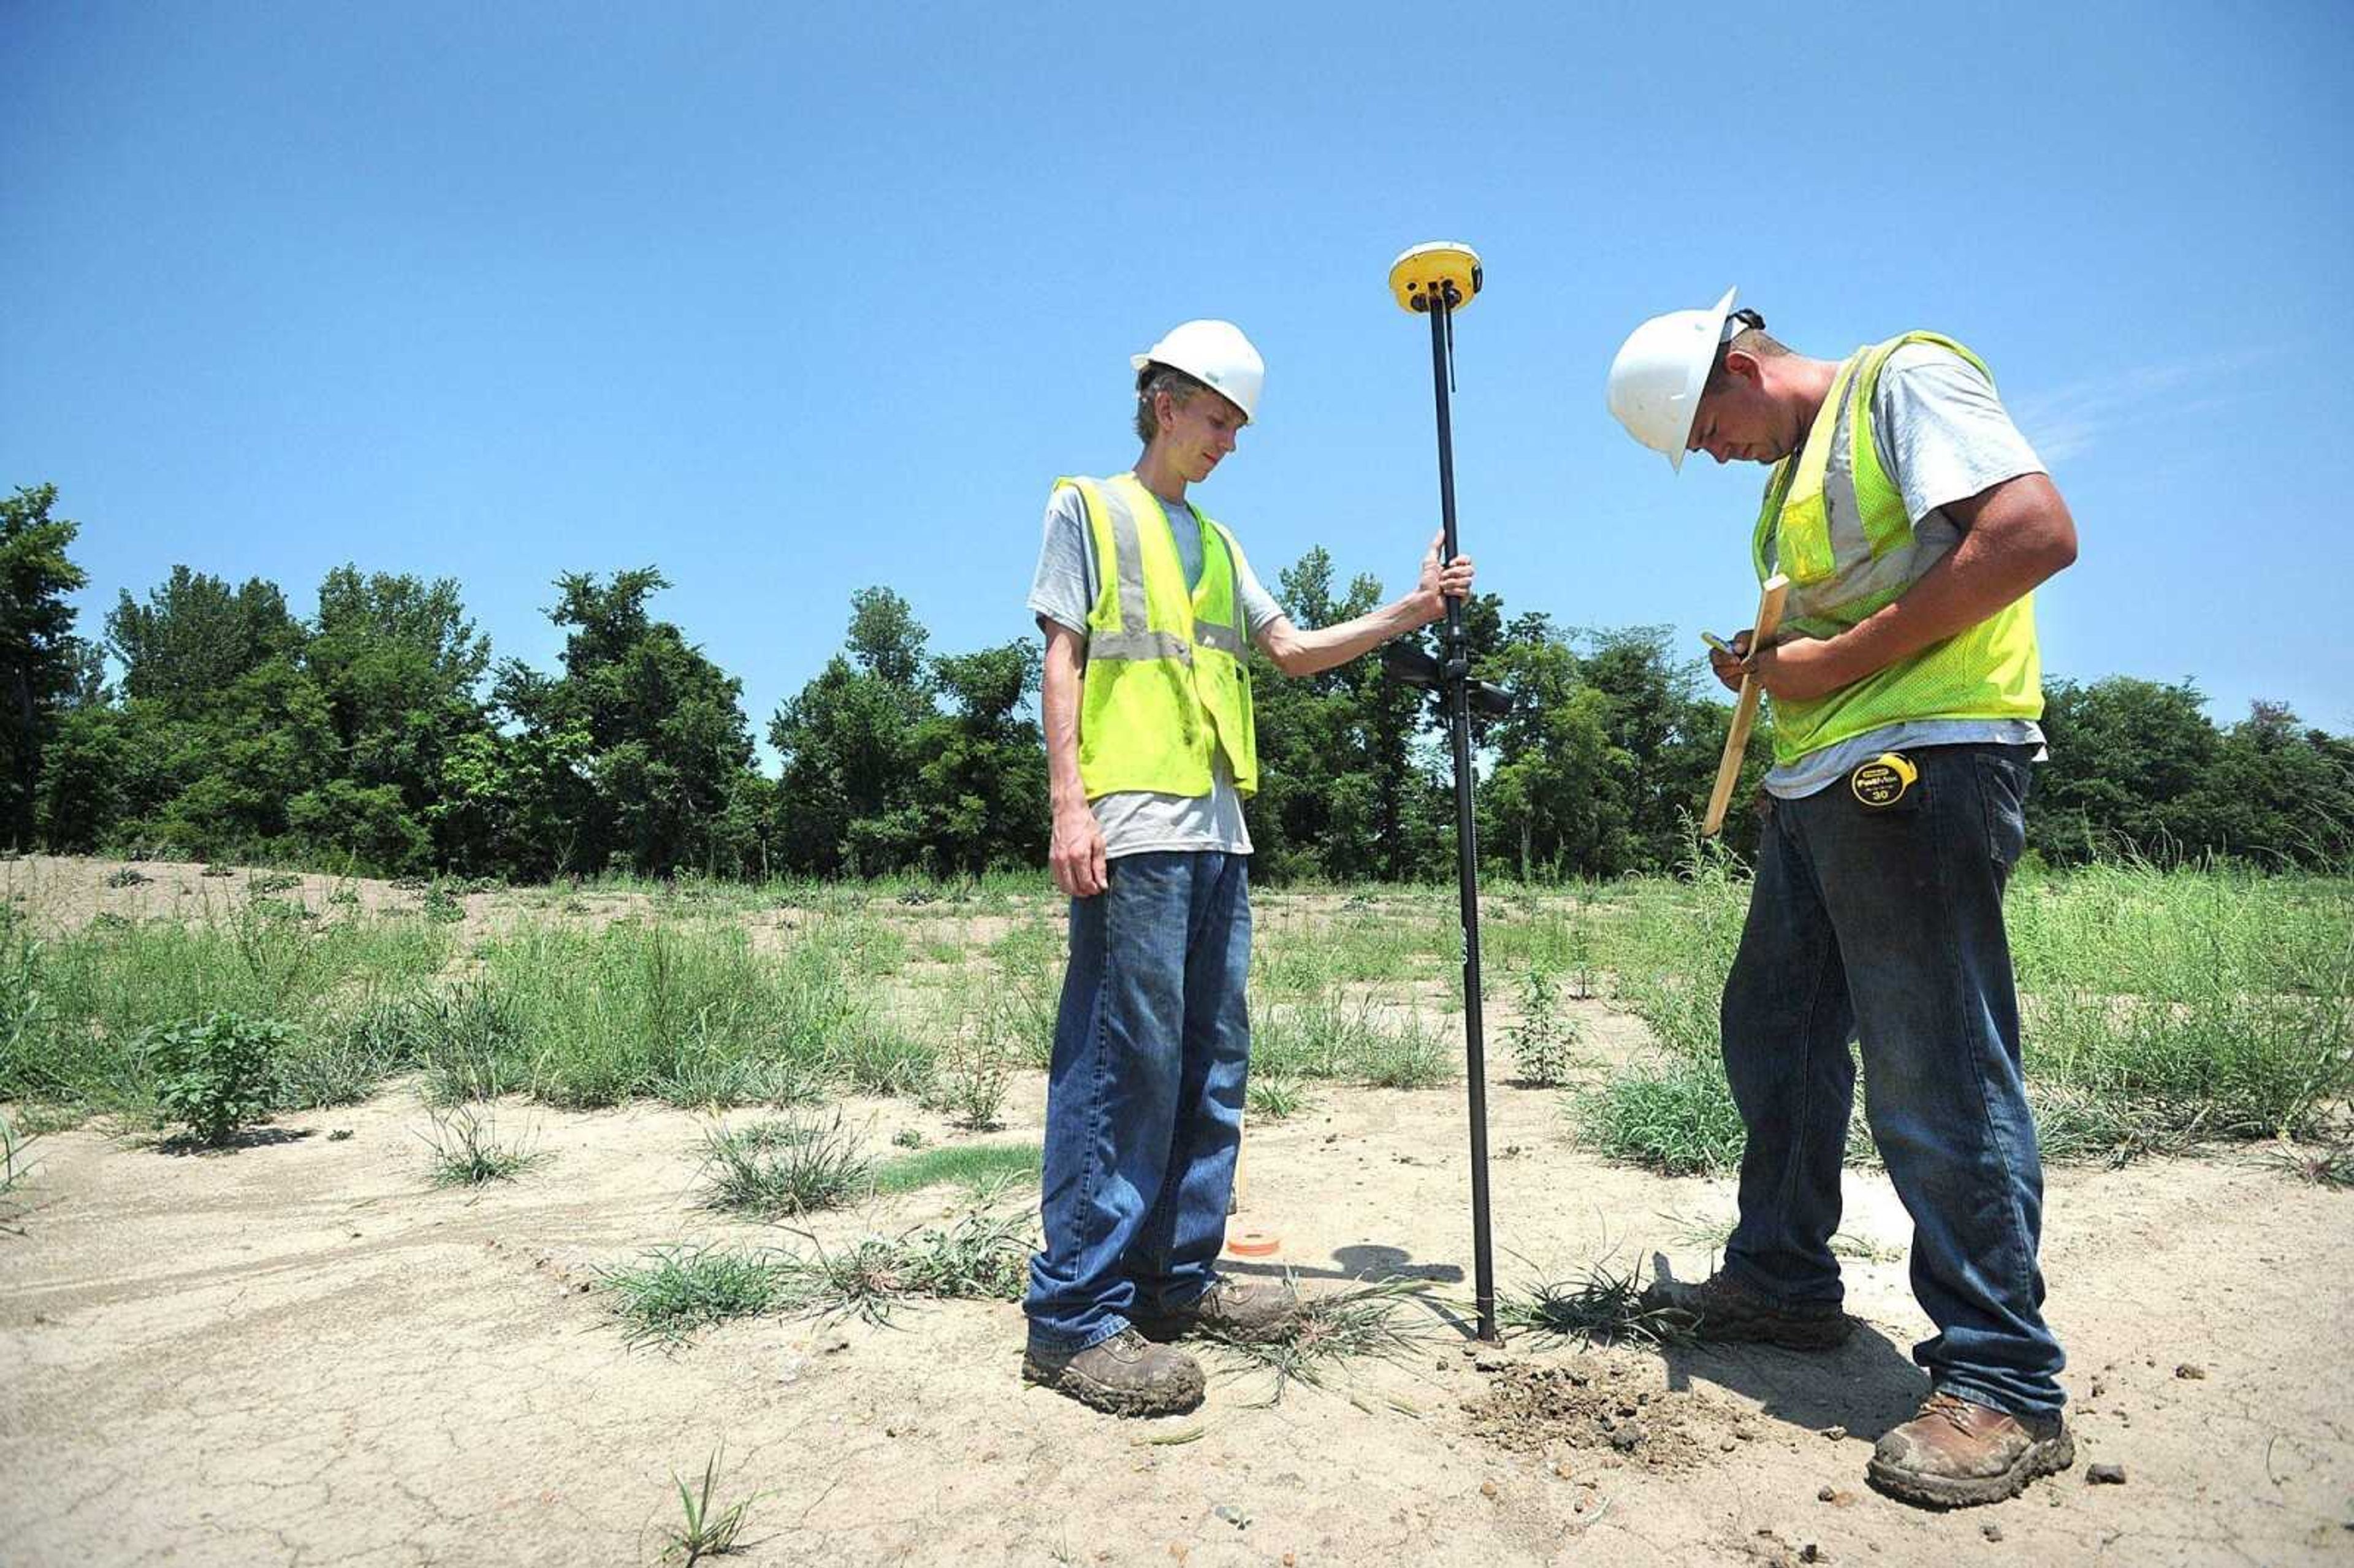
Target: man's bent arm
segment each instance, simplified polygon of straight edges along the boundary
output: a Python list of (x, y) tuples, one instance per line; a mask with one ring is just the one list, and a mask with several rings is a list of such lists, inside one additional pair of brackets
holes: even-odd
[(1279, 616), (1261, 630), (1256, 641), (1284, 674), (1294, 677), (1310, 675), (1349, 662), (1384, 642), (1416, 630), (1445, 616), (1447, 599), (1468, 597), (1474, 571), (1470, 557), (1459, 556), (1442, 567), (1437, 560), (1438, 541), (1435, 540), (1424, 561), (1419, 585), (1415, 591), (1392, 603), (1345, 622), (1310, 631), (1302, 631), (1287, 617)]
[(1833, 639), (1793, 641), (1766, 651), (1756, 660), (1759, 677), (1769, 695), (1793, 700), (1810, 700), (1844, 687), (1987, 620), (2075, 561), (2078, 545), (2073, 516), (2047, 474), (2020, 475), (1945, 508), (1966, 529), (1957, 545), (1911, 585), (1900, 598)]

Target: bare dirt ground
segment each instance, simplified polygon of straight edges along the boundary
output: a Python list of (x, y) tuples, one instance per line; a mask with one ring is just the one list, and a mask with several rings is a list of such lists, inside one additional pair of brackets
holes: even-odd
[[(2245, 1153), (2051, 1173), (2045, 1260), (2080, 1452), (2076, 1467), (2006, 1505), (1940, 1515), (1897, 1505), (1862, 1484), (1870, 1445), (1925, 1392), (1906, 1351), (1928, 1331), (1904, 1279), (1907, 1222), (1882, 1178), (1851, 1174), (1846, 1230), (1873, 1254), (1845, 1266), (1861, 1332), (1838, 1353), (1471, 1345), (1463, 1092), (1315, 1088), (1305, 1113), (1251, 1131), (1248, 1224), (1274, 1232), (1303, 1282), (1406, 1276), (1432, 1284), (1410, 1356), (1354, 1363), (1271, 1404), (1263, 1374), (1216, 1376), (1202, 1411), (1161, 1423), (1115, 1422), (1018, 1382), (1019, 1308), (962, 1302), (903, 1308), (890, 1323), (739, 1320), (671, 1351), (626, 1346), (594, 1277), (668, 1243), (782, 1239), (697, 1207), (697, 1115), (651, 1106), (586, 1115), (504, 1105), (502, 1128), (532, 1128), (547, 1160), (517, 1181), (470, 1192), (429, 1186), (425, 1109), (398, 1084), (363, 1107), (281, 1118), (261, 1139), (225, 1155), (175, 1155), (98, 1126), (41, 1138), (32, 1181), (0, 1202), (0, 1563), (33, 1565), (620, 1564), (653, 1562), (678, 1508), (671, 1482), (725, 1446), (722, 1500), (753, 1494), (745, 1563), (2348, 1563), (2354, 1552), (2354, 1196), (2297, 1183)], [(1490, 1086), (1500, 1283), (1575, 1276), (1597, 1257), (1697, 1277), (1712, 1260), (1689, 1224), (1731, 1214), (1730, 1185), (1608, 1167), (1572, 1146), (1553, 1094)], [(957, 1198), (937, 1188), (813, 1225), (828, 1240), (937, 1219)], [(844, 1110), (873, 1150), (910, 1126), (939, 1143), (965, 1137), (906, 1102), (855, 1099)], [(1001, 1137), (1036, 1138), (1044, 1086), (1019, 1083)], [(2094, 1461), (2124, 1466), (2125, 1485), (2088, 1485)]]

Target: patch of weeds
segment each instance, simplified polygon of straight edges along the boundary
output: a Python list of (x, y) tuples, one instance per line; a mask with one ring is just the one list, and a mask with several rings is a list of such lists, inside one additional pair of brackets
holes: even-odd
[(355, 1129), (348, 1128), (333, 1128), (328, 1134), (328, 1142), (337, 1142), (349, 1140), (355, 1137)]
[(880, 1327), (896, 1306), (911, 1298), (1016, 1300), (1024, 1289), (1032, 1242), (1028, 1216), (967, 1213), (948, 1227), (928, 1227), (889, 1237), (868, 1235), (831, 1252), (811, 1240), (812, 1256), (790, 1260), (788, 1292), (798, 1308), (821, 1317), (854, 1316)]
[(945, 1043), (935, 1060), (932, 1074), (919, 1098), (926, 1107), (947, 1114), (956, 1124), (971, 1130), (985, 1131), (996, 1128), (1013, 1072), (1010, 1016), (997, 997), (985, 992), (968, 1013), (944, 1025)]
[(1247, 1113), (1265, 1121), (1282, 1121), (1297, 1114), (1310, 1102), (1303, 1087), (1297, 1080), (1267, 1074), (1250, 1080), (1246, 1097)]
[(631, 1343), (679, 1343), (699, 1330), (737, 1318), (767, 1313), (785, 1301), (788, 1271), (782, 1257), (772, 1249), (672, 1248), (651, 1251), (633, 1264), (599, 1271), (599, 1282), (623, 1323), (625, 1339)]
[(878, 1193), (896, 1195), (935, 1185), (956, 1183), (978, 1194), (997, 1191), (1010, 1183), (1038, 1184), (1043, 1151), (1037, 1142), (936, 1148), (888, 1161), (873, 1172), (874, 1187)]
[(401, 1038), (407, 1052), (425, 1069), (424, 1092), (429, 1102), (448, 1106), (472, 1100), (489, 1100), (526, 1087), (530, 1073), (520, 1057), (525, 1024), (513, 995), (487, 979), (478, 979), (445, 991), (424, 991), (394, 1006), (382, 1023), (387, 1032)]
[(914, 1128), (905, 1128), (895, 1133), (890, 1141), (894, 1147), (915, 1149), (922, 1147), (927, 1140), (921, 1130)]
[(257, 896), (292, 891), (302, 887), (303, 880), (301, 875), (293, 873), (273, 871), (255, 874), (247, 885), (249, 895)]
[(366, 1100), (395, 1065), (374, 1039), (362, 1031), (347, 1030), (329, 1039), (306, 1041), (280, 1064), (274, 1105), (278, 1108), (301, 1110), (354, 1105)]
[(331, 905), (343, 906), (357, 906), (361, 900), (357, 890), (348, 886), (339, 886), (331, 891), (327, 895), (326, 901)]
[(418, 1134), (433, 1153), (432, 1182), (436, 1187), (483, 1185), (494, 1181), (509, 1181), (546, 1160), (547, 1153), (529, 1148), (529, 1134), (509, 1144), (499, 1140), (493, 1112), (463, 1105), (452, 1111), (431, 1114), (432, 1131)]
[(723, 1125), (706, 1131), (703, 1144), (708, 1207), (772, 1217), (842, 1207), (872, 1191), (874, 1177), (871, 1161), (860, 1151), (855, 1135), (843, 1128), (838, 1112), (827, 1124), (794, 1117), (730, 1128)]
[(793, 1058), (769, 1061), (726, 1057), (707, 1052), (684, 1060), (655, 1086), (655, 1093), (665, 1102), (683, 1108), (720, 1110), (752, 1105), (781, 1107), (811, 1105), (823, 1097), (822, 1076), (814, 1064)]
[(1511, 1047), (1522, 1084), (1538, 1087), (1559, 1087), (1570, 1082), (1574, 1074), (1585, 1065), (1579, 1053), (1580, 1033), (1576, 1022), (1562, 1013), (1555, 980), (1544, 968), (1534, 965), (1525, 972), (1522, 991), (1522, 1015), (1511, 1036)]
[(931, 1080), (936, 1063), (933, 1048), (882, 1018), (869, 1017), (854, 1020), (844, 1030), (832, 1054), (833, 1065), (859, 1092), (883, 1096), (900, 1097), (920, 1095)]
[(2342, 1190), (2354, 1190), (2354, 1144), (2322, 1144), (2303, 1146), (2284, 1142), (2266, 1151), (2265, 1162), (2308, 1183)]
[(1663, 1308), (1645, 1308), (1640, 1300), (1639, 1269), (1631, 1267), (1622, 1274), (1612, 1271), (1606, 1259), (1596, 1262), (1580, 1278), (1538, 1281), (1524, 1294), (1506, 1293), (1498, 1303), (1498, 1320), (1510, 1328), (1551, 1339), (1574, 1340), (1585, 1346), (1625, 1342), (1652, 1348), (1691, 1342), (1692, 1324), (1688, 1315)]
[(121, 914), (111, 911), (103, 911), (94, 916), (90, 924), (90, 928), (97, 931), (111, 932), (125, 931), (132, 928), (133, 922)]
[(737, 1551), (737, 1541), (747, 1514), (758, 1495), (745, 1498), (724, 1509), (715, 1509), (716, 1481), (724, 1446), (708, 1458), (698, 1489), (694, 1489), (673, 1471), (673, 1478), (679, 1496), (684, 1516), (683, 1526), (671, 1530), (661, 1561), (688, 1568), (705, 1558), (729, 1554)]
[(428, 888), (422, 906), (422, 912), (428, 919), (440, 923), (461, 922), (465, 916), (465, 908), (461, 900), (439, 885)]
[(1573, 1113), (1584, 1137), (1606, 1157), (1672, 1175), (1723, 1173), (1737, 1166), (1746, 1134), (1719, 1065), (1672, 1055), (1661, 1063), (1628, 1068), (1606, 1084), (1575, 1098)]
[(292, 1031), (282, 1024), (224, 1011), (154, 1028), (142, 1040), (142, 1051), (155, 1073), (157, 1107), (164, 1121), (183, 1125), (193, 1140), (214, 1148), (227, 1145), (240, 1129), (265, 1118), (275, 1096), (277, 1065), (294, 1038)]
[(1308, 1299), (1291, 1321), (1278, 1330), (1257, 1339), (1242, 1340), (1210, 1331), (1204, 1335), (1236, 1373), (1264, 1372), (1271, 1381), (1265, 1404), (1278, 1404), (1292, 1384), (1324, 1388), (1327, 1377), (1350, 1361), (1367, 1355), (1397, 1361), (1416, 1351), (1419, 1335), (1400, 1315), (1427, 1288), (1420, 1280), (1386, 1280)]
[(263, 918), (285, 921), (309, 921), (317, 919), (317, 914), (299, 900), (267, 896), (257, 896), (249, 899), (249, 906), (256, 915)]
[(207, 863), (202, 869), (199, 874), (207, 878), (227, 878), (235, 875), (235, 867), (218, 863)]
[(147, 885), (153, 882), (153, 878), (134, 866), (125, 865), (108, 874), (104, 879), (104, 886), (112, 889), (122, 889)]
[(1437, 1038), (1416, 1025), (1404, 1030), (1380, 1037), (1366, 1065), (1365, 1082), (1372, 1086), (1404, 1089), (1426, 1088), (1450, 1082), (1457, 1074), (1451, 1051)]
[(431, 885), (429, 879), (420, 874), (410, 874), (393, 878), (388, 885), (393, 889), (410, 892), (423, 892)]

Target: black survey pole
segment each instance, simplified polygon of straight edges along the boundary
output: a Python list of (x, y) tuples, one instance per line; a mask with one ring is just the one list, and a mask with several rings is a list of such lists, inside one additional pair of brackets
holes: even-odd
[[(1437, 688), (1447, 716), (1453, 759), (1462, 940), (1476, 1302), (1479, 1340), (1497, 1340), (1490, 1198), (1471, 724), (1473, 688), (1462, 604), (1449, 598), (1442, 631)], [(1458, 556), (1451, 445), (1452, 314), (1477, 292), (1483, 280), (1479, 260), (1467, 246), (1442, 244), (1415, 248), (1394, 265), (1391, 281), (1402, 304), (1428, 317), (1431, 334), (1443, 533), (1441, 561), (1449, 563)]]

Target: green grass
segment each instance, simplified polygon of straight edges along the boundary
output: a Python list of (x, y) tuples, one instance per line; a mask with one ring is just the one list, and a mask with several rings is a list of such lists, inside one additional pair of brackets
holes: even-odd
[(938, 1185), (957, 1185), (977, 1194), (993, 1193), (1013, 1184), (1035, 1185), (1039, 1180), (1043, 1149), (1037, 1142), (938, 1147), (891, 1160), (873, 1171), (874, 1191), (885, 1195), (903, 1194)]
[(716, 1209), (770, 1218), (838, 1208), (863, 1198), (874, 1190), (873, 1165), (861, 1150), (855, 1135), (843, 1128), (838, 1112), (830, 1121), (797, 1116), (709, 1129), (702, 1143), (706, 1205)]
[(662, 1248), (600, 1273), (599, 1282), (631, 1343), (677, 1344), (699, 1330), (734, 1319), (778, 1312), (826, 1318), (854, 1316), (876, 1324), (886, 1323), (899, 1306), (920, 1299), (1016, 1300), (1023, 1288), (1034, 1238), (1029, 1217), (972, 1212), (944, 1226), (923, 1227), (893, 1235), (867, 1234), (829, 1248), (804, 1237), (806, 1250), (710, 1246)]
[(1292, 1385), (1320, 1388), (1350, 1362), (1366, 1357), (1402, 1362), (1416, 1354), (1430, 1336), (1429, 1327), (1411, 1315), (1427, 1288), (1423, 1281), (1390, 1280), (1309, 1298), (1292, 1320), (1274, 1332), (1249, 1339), (1230, 1338), (1209, 1330), (1205, 1336), (1228, 1371), (1238, 1374), (1263, 1373), (1267, 1381), (1265, 1404), (1277, 1404)]
[(36, 938), (20, 921), (0, 929), (0, 1100), (36, 1101), (152, 1116), (156, 1081), (138, 1044), (150, 1030), (222, 1012), (297, 1024), (287, 1065), (292, 1105), (334, 1103), (355, 1096), (366, 1065), (328, 1059), (344, 1044), (345, 1025), (371, 988), (421, 980), (441, 969), (452, 952), (448, 933), (414, 919), (380, 916), (298, 923), (242, 904), (188, 921), (152, 919), (91, 926), (75, 933)]
[(789, 1273), (784, 1255), (773, 1249), (704, 1247), (657, 1248), (633, 1263), (600, 1271), (599, 1281), (630, 1343), (677, 1344), (701, 1330), (738, 1318), (759, 1315), (775, 1309), (786, 1299)]
[[(2267, 877), (2239, 871), (2098, 865), (2026, 876), (2012, 889), (2006, 908), (2022, 1000), (2024, 1065), (2046, 1159), (2115, 1162), (2204, 1139), (2317, 1137), (2354, 1090), (2354, 881)], [(1736, 872), (1720, 865), (1690, 884), (1636, 884), (1617, 920), (1596, 927), (1622, 1004), (1646, 1022), (1659, 1048), (1578, 1101), (1581, 1132), (1606, 1154), (1674, 1174), (1732, 1170), (1743, 1138), (1717, 1059), (1716, 1002), (1737, 941), (1747, 888)], [(1859, 1114), (1849, 1159), (1870, 1157)]]
[(463, 1105), (451, 1111), (432, 1113), (430, 1131), (419, 1134), (431, 1152), (431, 1180), (434, 1186), (482, 1186), (493, 1181), (510, 1181), (545, 1162), (550, 1156), (529, 1146), (529, 1132), (513, 1141), (501, 1139), (493, 1111)]
[(1569, 1340), (1586, 1346), (1626, 1342), (1653, 1348), (1686, 1342), (1691, 1338), (1686, 1315), (1643, 1307), (1638, 1266), (1613, 1272), (1606, 1259), (1596, 1263), (1581, 1274), (1559, 1280), (1540, 1278), (1521, 1293), (1506, 1292), (1497, 1304), (1497, 1319), (1507, 1328), (1546, 1340)]
[(1350, 998), (1334, 988), (1293, 1003), (1268, 1008), (1254, 1023), (1252, 1048), (1252, 1072), (1287, 1080), (1342, 1080), (1388, 1087), (1418, 1088), (1450, 1081), (1458, 1071), (1455, 1044), (1436, 1036), (1410, 1019), (1403, 1025), (1393, 1024), (1378, 1014), (1376, 999), (1367, 994)]

